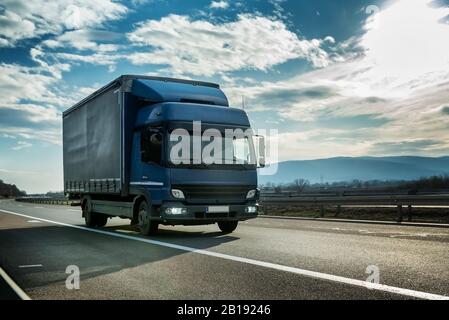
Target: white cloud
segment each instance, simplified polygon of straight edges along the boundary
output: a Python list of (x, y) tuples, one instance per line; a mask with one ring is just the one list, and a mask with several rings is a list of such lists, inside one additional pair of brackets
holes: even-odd
[(93, 85), (95, 86), (89, 87), (76, 87), (77, 96), (80, 96), (81, 98), (86, 97), (93, 93), (97, 90), (101, 88), (101, 84), (97, 83)]
[(12, 150), (18, 151), (23, 149), (32, 147), (32, 144), (28, 142), (24, 141), (18, 141), (16, 145), (13, 148), (12, 146)]
[(430, 0), (403, 0), (395, 2), (384, 10), (378, 13), (376, 20), (369, 20), (365, 27), (366, 31), (360, 41), (360, 46), (365, 50), (365, 56), (362, 63), (372, 68), (364, 74), (365, 78), (373, 78), (376, 85), (388, 87), (389, 95), (394, 90), (396, 94), (408, 94), (408, 90), (435, 84), (446, 80), (449, 69), (449, 25), (440, 20), (449, 14), (449, 7), (432, 7)]
[(47, 128), (44, 126), (38, 129), (29, 127), (24, 127), (8, 126), (2, 125), (0, 128), (0, 133), (13, 137), (17, 139), (22, 139), (39, 141), (47, 143), (54, 145), (61, 145), (62, 143), (61, 132), (60, 128), (56, 129), (51, 127)]
[[(419, 0), (400, 0), (379, 13), (378, 28), (372, 28), (372, 20), (368, 21), (364, 35), (357, 42), (353, 39), (338, 45), (348, 50), (348, 46), (358, 45), (357, 51), (362, 53), (353, 57), (349, 55), (343, 62), (331, 65), (325, 68), (297, 76), (292, 79), (278, 83), (267, 83), (252, 89), (249, 95), (262, 91), (275, 91), (283, 88), (292, 89), (296, 87), (300, 90), (309, 87), (328, 87), (337, 94), (318, 100), (301, 98), (296, 109), (303, 110), (302, 117), (315, 118), (312, 113), (322, 106), (336, 112), (343, 110), (355, 114), (374, 111), (352, 104), (362, 99), (376, 97), (386, 100), (391, 100), (397, 103), (422, 96), (427, 97), (426, 92), (441, 88), (438, 100), (445, 100), (444, 88), (439, 86), (444, 85), (449, 77), (449, 41), (449, 25), (440, 22), (440, 19), (449, 13), (449, 8), (433, 8), (425, 4), (429, 1)], [(393, 108), (385, 106), (382, 110), (375, 110), (384, 113), (391, 111), (391, 115), (396, 112)], [(335, 105), (347, 105), (347, 107), (335, 109)], [(414, 28), (402, 27), (416, 24)], [(421, 18), (417, 24), (417, 15)]]
[(28, 67), (12, 64), (0, 63), (0, 95), (2, 98), (0, 102), (0, 134), (25, 139), (39, 140), (56, 144), (60, 144), (60, 135), (61, 109), (66, 108), (73, 104), (78, 96), (74, 94), (61, 93), (58, 88), (62, 78), (62, 72), (69, 70), (69, 65), (57, 63), (51, 65), (42, 60), (42, 52), (38, 49), (32, 49), (30, 52), (31, 58), (39, 65), (35, 67)]
[(145, 4), (150, 3), (156, 0), (131, 0), (131, 1), (134, 6), (139, 6)]
[(97, 27), (109, 20), (116, 20), (123, 16), (128, 10), (124, 5), (110, 0), (100, 0), (96, 1), (82, 0), (57, 0), (53, 1), (37, 0), (32, 1), (22, 0), (3, 0), (0, 6), (4, 10), (0, 11), (0, 45), (5, 46), (13, 46), (20, 40), (39, 37), (48, 34), (59, 34), (66, 30), (70, 30)]
[(1, 29), (0, 36), (0, 46), (12, 46), (15, 41), (19, 39), (30, 38), (34, 36), (35, 30), (35, 26), (33, 22), (24, 19), (19, 15), (13, 12), (6, 10), (0, 17), (0, 23)]
[(37, 101), (57, 105), (64, 105), (68, 102), (66, 98), (58, 96), (52, 91), (48, 89), (57, 83), (61, 78), (61, 72), (68, 69), (68, 65), (64, 64), (58, 64), (50, 66), (46, 65), (42, 67), (28, 67), (12, 64), (0, 63), (0, 95), (2, 98), (0, 102), (0, 106), (13, 103), (18, 103), (23, 100)]
[(61, 144), (61, 116), (62, 110), (66, 109), (99, 88), (100, 84), (96, 84), (91, 87), (67, 87), (61, 86), (63, 72), (67, 65), (61, 64), (50, 65), (40, 60), (41, 52), (37, 49), (30, 54), (42, 66), (32, 67), (27, 67), (11, 64), (0, 64), (0, 95), (2, 99), (0, 103), (0, 138), (13, 137), (31, 140), (38, 140), (54, 144)]
[(215, 9), (227, 9), (229, 7), (229, 3), (226, 1), (220, 0), (222, 1), (212, 1), (210, 5), (210, 8)]
[(98, 65), (102, 65), (111, 66), (115, 64), (117, 60), (121, 59), (124, 56), (118, 55), (102, 53), (96, 53), (89, 55), (76, 54), (66, 53), (56, 53), (55, 55), (59, 58), (75, 62), (80, 62), (93, 64)]
[[(428, 6), (429, 0), (398, 0), (379, 12), (376, 29), (372, 19), (368, 19), (363, 36), (335, 45), (349, 53), (342, 62), (279, 82), (264, 82), (258, 85), (243, 86), (231, 85), (226, 91), (234, 103), (239, 104), (242, 95), (246, 95), (248, 108), (256, 112), (264, 110), (275, 113), (273, 117), (286, 121), (297, 121), (299, 127), (306, 122), (308, 127), (323, 132), (320, 137), (304, 140), (292, 138), (302, 136), (302, 132), (287, 132), (294, 144), (287, 143), (284, 152), (292, 158), (313, 158), (325, 155), (383, 155), (395, 153), (400, 154), (447, 155), (449, 151), (449, 115), (445, 112), (449, 99), (449, 25), (441, 21), (449, 12), (447, 7)], [(357, 129), (343, 128), (349, 121), (360, 121), (360, 116), (368, 117), (368, 121), (378, 121), (376, 126)], [(342, 128), (336, 132), (330, 124)]]
[(335, 44), (335, 42), (336, 42), (334, 38), (330, 36), (328, 36), (323, 40), (331, 44)]
[(42, 45), (53, 49), (58, 48), (73, 48), (79, 50), (93, 50), (99, 52), (108, 52), (117, 51), (121, 46), (110, 42), (120, 40), (121, 35), (117, 33), (103, 30), (97, 30), (79, 29), (81, 30), (68, 31), (61, 35), (54, 38), (42, 42)]
[[(119, 19), (129, 11), (125, 6), (113, 0), (100, 0), (95, 2), (84, 0), (60, 0), (52, 1), (36, 0), (32, 1), (18, 0), (3, 0), (0, 5), (0, 47), (15, 47), (21, 40), (51, 36), (30, 50), (29, 55), (35, 66), (27, 66), (0, 62), (0, 134), (2, 138), (11, 137), (22, 140), (12, 149), (19, 150), (30, 146), (32, 141), (40, 141), (51, 144), (61, 144), (61, 110), (69, 107), (84, 96), (82, 91), (88, 91), (88, 88), (69, 88), (64, 84), (63, 73), (70, 71), (71, 67), (67, 62), (75, 63), (82, 59), (94, 62), (94, 58), (101, 64), (108, 65), (113, 69), (111, 60), (106, 53), (114, 52), (121, 48), (116, 43), (121, 36), (112, 32), (101, 30), (107, 21)], [(51, 51), (58, 48), (95, 51), (91, 57), (80, 58), (82, 55), (60, 55)]]
[[(429, 5), (431, 1), (421, 0), (400, 0), (378, 13), (377, 24), (373, 25), (371, 18), (365, 27), (366, 31), (359, 41), (359, 46), (363, 53), (361, 57), (311, 73), (302, 77), (303, 81), (312, 81), (329, 85), (338, 88), (342, 99), (376, 97), (395, 101), (396, 105), (402, 101), (406, 101), (422, 96), (426, 96), (426, 92), (436, 90), (441, 91), (439, 95), (443, 100), (445, 95), (443, 90), (438, 90), (439, 86), (447, 82), (449, 75), (449, 34), (449, 25), (441, 22), (442, 18), (449, 14), (449, 8), (445, 7), (435, 8)], [(395, 114), (393, 108), (385, 107), (382, 113)], [(351, 106), (347, 106), (354, 112), (361, 112)], [(433, 106), (426, 106), (424, 101), (424, 110)]]
[(128, 35), (129, 40), (136, 45), (147, 48), (147, 52), (141, 52), (129, 55), (129, 59), (135, 64), (160, 64), (169, 66), (169, 71), (175, 74), (187, 74), (209, 76), (220, 73), (244, 69), (266, 70), (278, 64), (294, 59), (307, 59), (314, 67), (323, 67), (328, 65), (331, 59), (322, 48), (323, 40), (314, 39), (310, 40), (302, 40), (294, 33), (288, 30), (286, 26), (282, 21), (269, 19), (265, 17), (250, 15), (239, 15), (236, 21), (217, 24), (202, 20), (193, 21), (186, 16), (170, 15), (159, 20), (150, 20), (138, 24), (136, 29)]
[(10, 139), (16, 139), (16, 136), (4, 133), (3, 132), (0, 136), (0, 137)]

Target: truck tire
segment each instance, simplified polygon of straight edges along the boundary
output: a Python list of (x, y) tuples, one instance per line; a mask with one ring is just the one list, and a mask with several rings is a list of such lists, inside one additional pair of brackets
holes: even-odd
[(151, 208), (147, 203), (146, 201), (142, 201), (139, 206), (138, 215), (137, 219), (138, 221), (137, 225), (141, 234), (145, 236), (155, 235), (157, 232), (158, 228), (158, 224), (157, 222), (150, 219), (151, 215)]
[(82, 203), (82, 210), (83, 216), (85, 220), (85, 225), (90, 228), (95, 227), (96, 223), (95, 222), (95, 217), (92, 211), (92, 206), (90, 198), (85, 198), (85, 199)]
[(108, 216), (100, 213), (93, 213), (97, 216), (95, 217), (96, 221), (96, 226), (99, 227), (103, 227), (107, 224)]
[(235, 231), (238, 225), (238, 221), (222, 221), (217, 223), (220, 229), (223, 233), (231, 233)]
[(91, 200), (90, 198), (86, 198), (82, 207), (83, 215), (85, 219), (85, 222), (86, 226), (91, 228), (98, 227), (103, 227), (106, 225), (108, 217), (105, 215), (98, 213), (92, 211), (92, 205)]

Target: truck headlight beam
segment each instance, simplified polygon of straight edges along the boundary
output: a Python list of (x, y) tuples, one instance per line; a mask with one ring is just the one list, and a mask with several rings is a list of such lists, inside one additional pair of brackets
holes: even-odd
[(186, 208), (172, 207), (171, 208), (167, 208), (165, 209), (165, 213), (169, 215), (182, 215), (187, 214), (187, 210)]
[(256, 206), (249, 206), (247, 207), (246, 207), (245, 211), (247, 212), (245, 213), (249, 213), (252, 214), (257, 213), (258, 209)]

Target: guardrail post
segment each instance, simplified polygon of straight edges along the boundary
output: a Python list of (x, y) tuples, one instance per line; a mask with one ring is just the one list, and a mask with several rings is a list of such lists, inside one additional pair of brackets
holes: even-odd
[(260, 207), (262, 207), (262, 211), (263, 215), (267, 215), (266, 205), (264, 204)]
[(412, 220), (412, 205), (408, 205), (408, 221), (411, 222)]
[(398, 205), (398, 222), (402, 222), (403, 220), (403, 214), (402, 205)]
[(338, 217), (340, 215), (341, 211), (341, 205), (337, 205), (337, 209), (336, 212), (335, 217)]
[(320, 208), (320, 217), (323, 218), (324, 218), (325, 214), (325, 209), (323, 205), (321, 205)]

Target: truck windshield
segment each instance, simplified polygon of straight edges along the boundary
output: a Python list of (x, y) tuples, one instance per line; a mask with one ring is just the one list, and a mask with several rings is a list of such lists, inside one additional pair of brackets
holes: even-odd
[(256, 167), (256, 160), (251, 130), (246, 131), (240, 130), (231, 131), (207, 130), (200, 135), (195, 135), (190, 131), (182, 129), (180, 130), (176, 129), (169, 132), (168, 137), (168, 157), (170, 166), (214, 168), (238, 168), (243, 169)]

